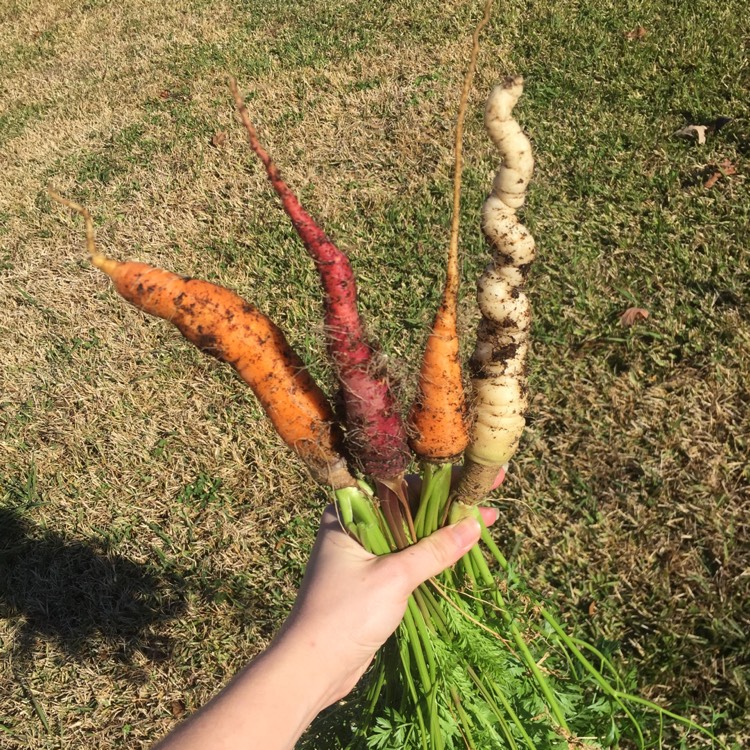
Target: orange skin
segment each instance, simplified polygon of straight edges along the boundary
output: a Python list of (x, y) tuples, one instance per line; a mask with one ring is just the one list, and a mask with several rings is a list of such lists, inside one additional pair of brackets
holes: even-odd
[(252, 389), (284, 442), (299, 454), (319, 481), (338, 487), (354, 484), (337, 450), (341, 436), (329, 403), (277, 326), (257, 309), (229, 290), (208, 282), (184, 277), (141, 263), (122, 263), (94, 254), (91, 262), (112, 279), (119, 294), (145, 312), (165, 319), (176, 325), (186, 338), (205, 352), (231, 365)]
[(424, 460), (441, 463), (455, 460), (464, 450), (470, 441), (466, 425), (466, 407), (459, 356), (459, 340), (457, 335), (455, 293), (447, 300), (449, 289), (446, 294), (436, 315), (432, 331), (427, 341), (420, 373), (417, 396), (409, 416), (409, 423), (413, 434), (410, 444), (416, 455)]
[(460, 275), (458, 257), (461, 178), (463, 164), (462, 141), (466, 108), (477, 59), (480, 33), (489, 20), (492, 0), (485, 0), (483, 16), (474, 31), (469, 65), (464, 80), (458, 111), (454, 142), (455, 159), (451, 231), (446, 268), (446, 280), (441, 303), (434, 320), (432, 331), (428, 339), (421, 367), (417, 394), (409, 416), (411, 431), (410, 447), (420, 459), (436, 463), (452, 461), (459, 457), (470, 441), (466, 423), (467, 413), (459, 355), (459, 342), (457, 328), (457, 301)]

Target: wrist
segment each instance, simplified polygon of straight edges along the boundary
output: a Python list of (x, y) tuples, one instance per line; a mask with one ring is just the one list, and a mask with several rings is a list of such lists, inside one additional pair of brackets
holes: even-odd
[(340, 653), (335, 643), (331, 643), (314, 628), (309, 628), (301, 624), (287, 624), (269, 647), (269, 651), (273, 657), (295, 665), (296, 680), (304, 686), (304, 692), (311, 700), (311, 708), (315, 714), (346, 696), (354, 687), (366, 668), (367, 663), (355, 664)]

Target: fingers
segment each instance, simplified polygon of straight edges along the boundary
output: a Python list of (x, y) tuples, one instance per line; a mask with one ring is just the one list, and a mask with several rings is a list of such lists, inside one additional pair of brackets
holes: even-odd
[(495, 508), (485, 507), (479, 507), (478, 510), (480, 514), (485, 525), (488, 527), (495, 523), (499, 517), (499, 510)]
[(498, 474), (491, 487), (491, 491), (495, 489), (500, 486), (504, 480), (507, 470), (507, 464), (506, 466), (502, 466)]

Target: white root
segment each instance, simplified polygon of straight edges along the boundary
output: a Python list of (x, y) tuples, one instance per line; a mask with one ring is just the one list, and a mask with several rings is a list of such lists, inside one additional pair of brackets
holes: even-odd
[(507, 464), (517, 449), (524, 427), (528, 400), (526, 367), (529, 344), (530, 308), (528, 299), (522, 289), (528, 270), (535, 257), (535, 242), (529, 231), (518, 220), (516, 210), (523, 205), (534, 166), (531, 144), (511, 114), (523, 90), (523, 78), (511, 76), (491, 91), (485, 110), (485, 124), (489, 135), (499, 152), (502, 160), (494, 180), (491, 193), (482, 209), (482, 228), (493, 253), (492, 260), (477, 282), (477, 299), (482, 318), (477, 333), (477, 343), (471, 361), (475, 419), (470, 444), (466, 451), (463, 476), (454, 496), (458, 501), (477, 503), (489, 490), (500, 468)]

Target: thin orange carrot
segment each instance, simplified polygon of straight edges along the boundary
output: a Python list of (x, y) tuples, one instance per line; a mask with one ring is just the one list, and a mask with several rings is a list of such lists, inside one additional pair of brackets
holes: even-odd
[(489, 19), (492, 0), (486, 0), (482, 19), (478, 22), (473, 35), (470, 62), (464, 81), (458, 112), (455, 136), (455, 159), (452, 222), (446, 270), (446, 280), (441, 301), (425, 348), (416, 397), (409, 416), (411, 434), (410, 445), (420, 459), (435, 462), (446, 462), (456, 459), (468, 445), (469, 437), (466, 422), (467, 411), (459, 353), (459, 343), (457, 327), (457, 304), (459, 281), (458, 247), (462, 160), (462, 140), (468, 97), (475, 69), (479, 46), (479, 34)]
[(111, 278), (119, 294), (141, 310), (172, 322), (186, 338), (206, 353), (230, 364), (252, 389), (281, 437), (304, 461), (318, 480), (337, 488), (355, 484), (338, 450), (342, 437), (327, 399), (305, 368), (304, 364), (288, 343), (282, 331), (264, 314), (230, 290), (205, 281), (183, 277), (143, 263), (119, 262), (99, 254), (96, 249), (91, 214), (82, 206), (49, 191), (52, 198), (81, 214), (86, 220), (87, 244), (92, 263)]

